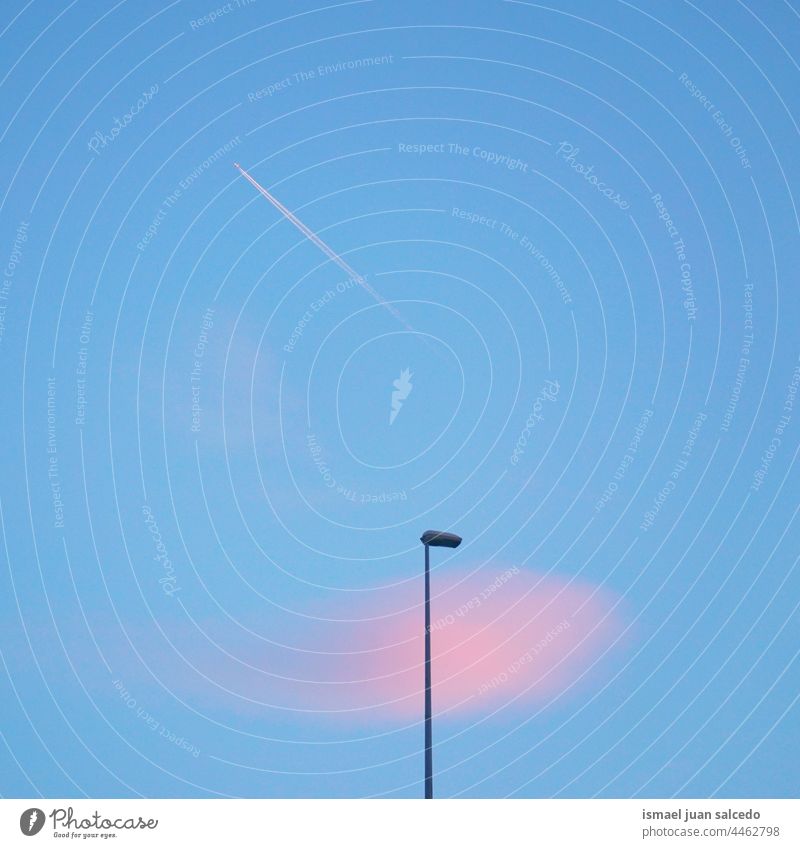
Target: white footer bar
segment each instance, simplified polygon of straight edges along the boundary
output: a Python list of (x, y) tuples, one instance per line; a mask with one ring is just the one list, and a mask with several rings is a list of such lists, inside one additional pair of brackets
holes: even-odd
[(645, 846), (775, 846), (800, 846), (800, 800), (436, 800), (432, 802), (408, 800), (84, 800), (4, 800), (0, 800), (0, 846), (79, 843), (148, 846), (300, 846), (347, 846), (351, 848), (419, 848), (438, 845), (450, 848), (517, 848), (573, 848)]

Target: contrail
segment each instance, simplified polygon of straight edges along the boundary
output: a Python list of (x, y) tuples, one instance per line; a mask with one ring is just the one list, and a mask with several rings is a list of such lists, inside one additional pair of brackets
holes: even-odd
[(233, 164), (239, 171), (261, 194), (310, 240), (344, 271), (349, 277), (371, 295), (375, 301), (384, 307), (410, 332), (417, 333), (414, 329), (393, 306), (389, 303), (357, 272), (276, 198), (262, 186), (237, 162)]

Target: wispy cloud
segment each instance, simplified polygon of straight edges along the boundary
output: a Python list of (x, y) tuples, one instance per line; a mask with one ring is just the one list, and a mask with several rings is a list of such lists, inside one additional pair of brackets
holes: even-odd
[[(516, 567), (480, 569), (465, 580), (435, 574), (432, 614), (433, 696), (438, 716), (456, 716), (504, 710), (520, 710), (597, 685), (608, 665), (599, 658), (614, 646), (625, 626), (614, 594), (589, 584), (560, 577), (548, 577)], [(190, 688), (194, 696), (211, 708), (249, 713), (273, 706), (285, 714), (358, 722), (410, 721), (421, 715), (424, 643), (421, 587), (405, 584), (391, 589), (348, 594), (338, 593), (335, 600), (316, 606), (314, 616), (284, 630), (286, 649), (251, 640), (226, 641), (225, 653), (196, 638), (192, 655), (200, 673), (173, 673), (170, 678), (177, 691)]]

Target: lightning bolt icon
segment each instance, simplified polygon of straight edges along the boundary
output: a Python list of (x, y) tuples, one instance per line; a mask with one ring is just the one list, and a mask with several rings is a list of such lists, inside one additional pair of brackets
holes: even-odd
[(29, 827), (28, 829), (30, 833), (38, 819), (38, 810), (32, 810), (29, 820)]
[(396, 390), (392, 392), (391, 400), (392, 404), (389, 423), (392, 425), (402, 406), (403, 401), (408, 397), (413, 387), (410, 379), (413, 375), (407, 367), (401, 373), (399, 378), (392, 383)]

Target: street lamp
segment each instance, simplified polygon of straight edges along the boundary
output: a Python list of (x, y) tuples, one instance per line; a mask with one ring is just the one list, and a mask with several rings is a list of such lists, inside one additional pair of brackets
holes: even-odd
[(430, 631), (430, 581), (429, 546), (454, 548), (458, 547), (462, 540), (460, 536), (446, 532), (429, 530), (422, 533), (421, 540), (425, 549), (425, 799), (433, 799), (432, 754), (432, 719), (431, 696), (431, 654)]

